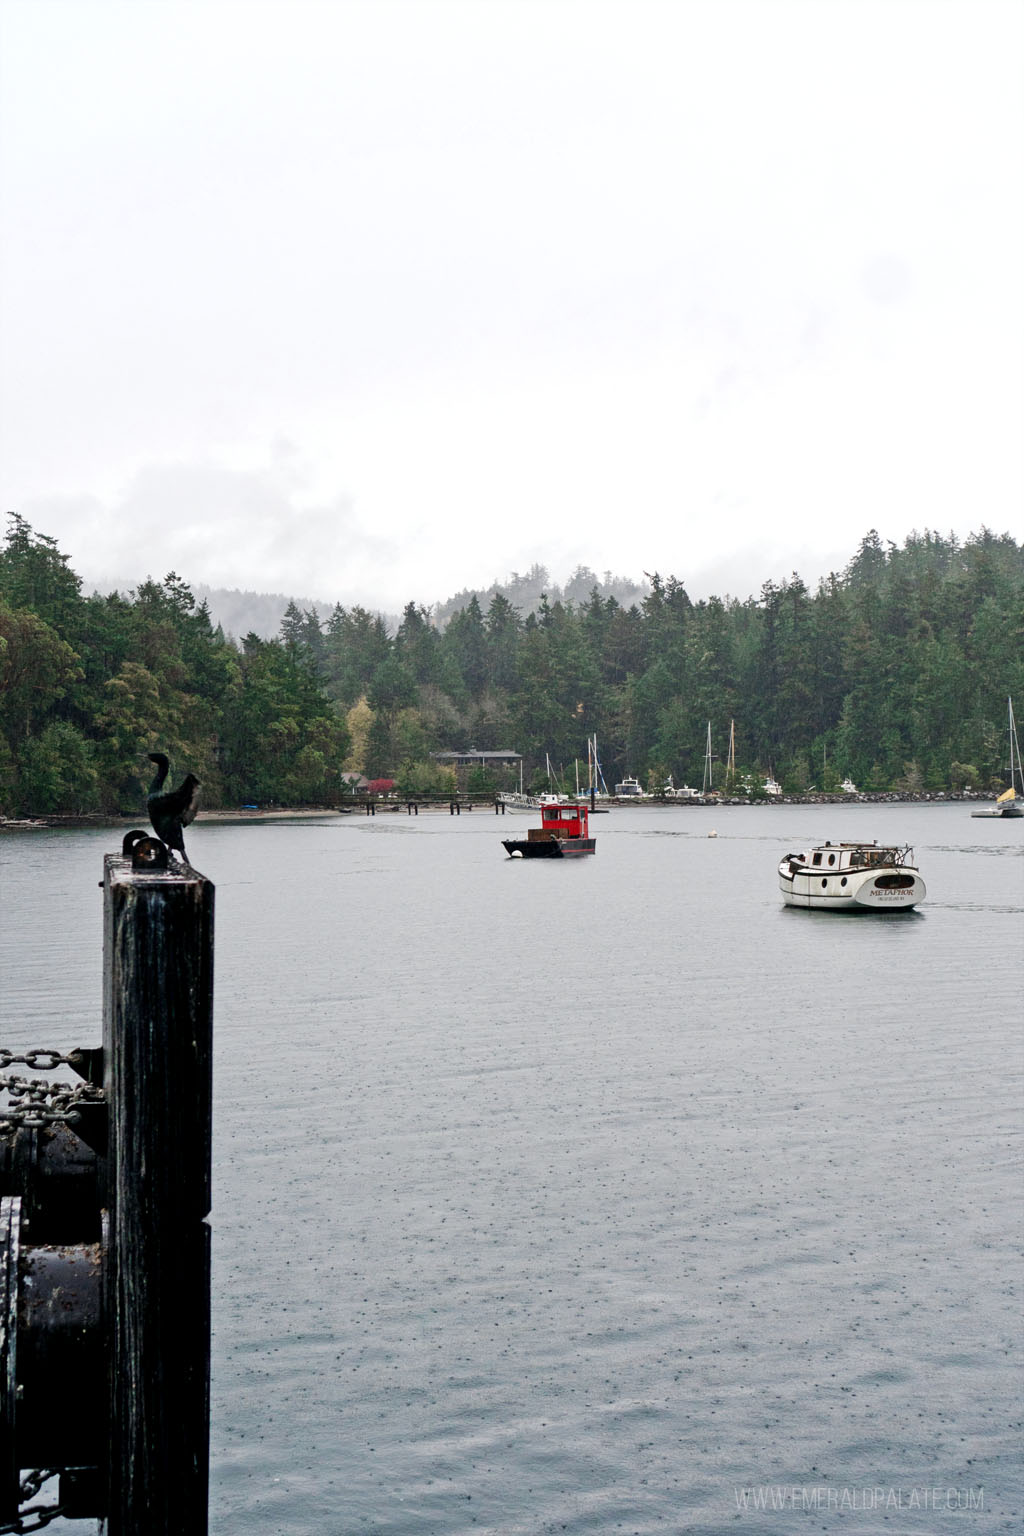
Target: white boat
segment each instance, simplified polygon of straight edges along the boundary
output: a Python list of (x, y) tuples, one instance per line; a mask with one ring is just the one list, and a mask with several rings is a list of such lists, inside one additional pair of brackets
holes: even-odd
[(643, 790), (638, 780), (634, 777), (627, 776), (624, 780), (614, 786), (614, 792), (615, 798), (643, 798)]
[(523, 775), (523, 763), (520, 757), (520, 782), (518, 790), (500, 792), (496, 794), (496, 804), (500, 804), (508, 812), (517, 812), (532, 811), (540, 808), (541, 801), (538, 797), (527, 794), (524, 790)]
[(1018, 818), (1024, 816), (1024, 778), (1011, 697), (1008, 703), (1010, 753), (1010, 787), (996, 798), (994, 805), (971, 812), (973, 818)]
[(906, 910), (926, 899), (926, 887), (913, 861), (913, 851), (910, 847), (880, 846), (876, 843), (826, 843), (802, 852), (786, 854), (778, 868), (780, 890), (787, 905), (825, 910)]
[(782, 792), (782, 785), (769, 773), (762, 786), (764, 792), (769, 796), (774, 797), (781, 796)]
[(499, 792), (496, 796), (497, 803), (503, 805), (507, 811), (519, 812), (524, 811), (532, 811), (540, 808), (541, 802), (538, 797), (528, 795), (519, 790), (510, 792)]
[(695, 801), (700, 799), (700, 792), (685, 784), (679, 788), (675, 788), (672, 776), (670, 776), (664, 787), (662, 792), (665, 798), (684, 801)]
[(848, 777), (843, 779), (840, 787), (843, 793), (852, 794), (857, 793), (856, 786), (854, 782)]

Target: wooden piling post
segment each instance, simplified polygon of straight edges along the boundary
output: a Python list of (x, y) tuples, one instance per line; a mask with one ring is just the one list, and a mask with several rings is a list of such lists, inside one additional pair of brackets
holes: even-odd
[(107, 1536), (204, 1536), (208, 1528), (210, 1269), (211, 1137), (213, 946), (213, 885), (186, 865), (152, 873), (133, 870), (129, 860), (108, 855), (104, 862), (104, 1084), (110, 1115), (105, 1202), (108, 1213), (104, 1306), (109, 1332), (110, 1473)]

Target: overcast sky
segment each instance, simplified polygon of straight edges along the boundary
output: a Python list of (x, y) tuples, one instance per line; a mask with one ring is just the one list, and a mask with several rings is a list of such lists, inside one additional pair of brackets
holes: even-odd
[(41, 532), (54, 534), (86, 580), (164, 575), (396, 610), (543, 563), (562, 581), (578, 563), (638, 578), (644, 570), (678, 575), (693, 594), (747, 594), (797, 568), (809, 582), (846, 562), (869, 527), (899, 543), (911, 529), (1023, 531), (1024, 7), (1016, 0), (94, 0), (0, 0), (0, 491)]

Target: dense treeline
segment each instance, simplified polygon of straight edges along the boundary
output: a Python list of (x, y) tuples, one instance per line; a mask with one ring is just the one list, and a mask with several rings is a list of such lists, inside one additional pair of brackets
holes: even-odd
[(130, 595), (82, 596), (81, 583), (50, 537), (35, 535), (24, 519), (14, 515), (0, 561), (0, 812), (15, 814), (138, 811), (143, 803), (149, 750), (164, 750), (182, 772), (187, 766), (202, 779), (206, 803), (236, 803), (250, 798), (323, 802), (336, 792), (339, 764), (349, 747), (346, 727), (321, 689), (305, 651), (249, 635), (240, 648), (228, 642), (182, 580), (172, 573), (161, 583), (146, 581)]
[(1005, 760), (1005, 697), (1023, 691), (1024, 548), (984, 530), (964, 543), (930, 533), (910, 537), (901, 550), (868, 533), (843, 575), (832, 575), (812, 594), (797, 574), (781, 584), (766, 582), (758, 599), (691, 601), (680, 580), (653, 575), (641, 604), (625, 608), (613, 598), (542, 604), (526, 619), (499, 593), (484, 614), (474, 597), (439, 633), (423, 609), (408, 604), (392, 643), (365, 612), (336, 609), (322, 633), (311, 616), (291, 610), (284, 627), (295, 643), (306, 647), (328, 691), (347, 707), (364, 696), (374, 713), (369, 770), (382, 773), (407, 754), (412, 732), (437, 745), (514, 746), (536, 769), (546, 758), (568, 767), (596, 731), (608, 779), (630, 770), (652, 788), (667, 780), (701, 782), (709, 721), (721, 757), (735, 720), (738, 769), (759, 778), (770, 767), (791, 790), (836, 786), (848, 774), (864, 788), (935, 789), (997, 781)]
[(484, 611), (475, 595), (440, 628), (433, 613), (410, 601), (393, 635), (380, 614), (338, 605), (328, 617), (289, 605), (278, 639), (228, 640), (180, 577), (146, 582), (129, 595), (88, 596), (53, 541), (14, 516), (0, 560), (0, 806), (7, 815), (139, 808), (148, 752), (158, 746), (202, 778), (206, 803), (335, 803), (343, 792), (343, 771), (394, 778), (404, 790), (441, 788), (447, 782), (430, 754), (452, 747), (520, 751), (536, 786), (548, 757), (567, 774), (596, 732), (607, 779), (634, 772), (648, 786), (701, 781), (708, 724), (720, 759), (734, 721), (738, 771), (759, 781), (770, 768), (791, 791), (834, 787), (848, 774), (864, 789), (935, 790), (1004, 782), (1006, 695), (1024, 696), (1024, 547), (985, 530), (963, 542), (931, 533), (911, 536), (900, 549), (868, 533), (845, 571), (809, 590), (799, 576), (765, 584), (758, 598), (691, 601), (681, 580), (653, 575), (643, 600), (628, 607), (594, 589), (586, 600), (546, 600), (526, 616), (497, 590)]

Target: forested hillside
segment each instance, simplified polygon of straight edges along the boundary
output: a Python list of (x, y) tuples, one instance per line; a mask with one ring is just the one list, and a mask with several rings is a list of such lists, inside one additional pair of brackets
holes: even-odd
[[(485, 610), (497, 594), (502, 594), (525, 616), (539, 609), (542, 598), (579, 603), (588, 600), (594, 590), (627, 606), (643, 601), (648, 586), (606, 572), (601, 579), (585, 565), (577, 568), (562, 587), (553, 581), (546, 567), (536, 564), (524, 573), (515, 572), (504, 582), (493, 581), (487, 589), (465, 590), (429, 607), (430, 621), (443, 628), (453, 614), (464, 608), (474, 595)], [(266, 639), (277, 635), (290, 598), (282, 594), (209, 587), (200, 583), (192, 585), (197, 598), (205, 600), (213, 623), (220, 625), (229, 636), (237, 637), (252, 632)], [(331, 604), (314, 600), (294, 598), (302, 611), (313, 610), (324, 622), (330, 616)], [(391, 631), (397, 626), (398, 616), (383, 615)]]
[(735, 721), (737, 767), (760, 779), (770, 767), (789, 791), (833, 787), (848, 774), (865, 790), (991, 787), (1004, 783), (1006, 695), (1024, 696), (1024, 547), (984, 529), (964, 542), (925, 532), (897, 548), (868, 533), (844, 570), (809, 590), (799, 576), (764, 585), (757, 599), (691, 601), (681, 580), (655, 575), (642, 600), (627, 607), (595, 586), (587, 596), (548, 598), (526, 615), (497, 589), (484, 609), (475, 595), (440, 628), (437, 614), (410, 601), (393, 635), (379, 615), (338, 605), (328, 617), (290, 605), (278, 638), (227, 639), (181, 577), (146, 581), (128, 595), (87, 596), (56, 543), (14, 515), (0, 558), (0, 811), (8, 816), (141, 809), (150, 749), (167, 750), (176, 773), (191, 767), (203, 781), (205, 804), (338, 802), (344, 770), (394, 778), (404, 790), (444, 786), (430, 754), (450, 748), (511, 749), (524, 753), (531, 782), (542, 783), (546, 756), (567, 772), (596, 732), (607, 780), (630, 771), (648, 785), (701, 780), (708, 722), (720, 756)]

